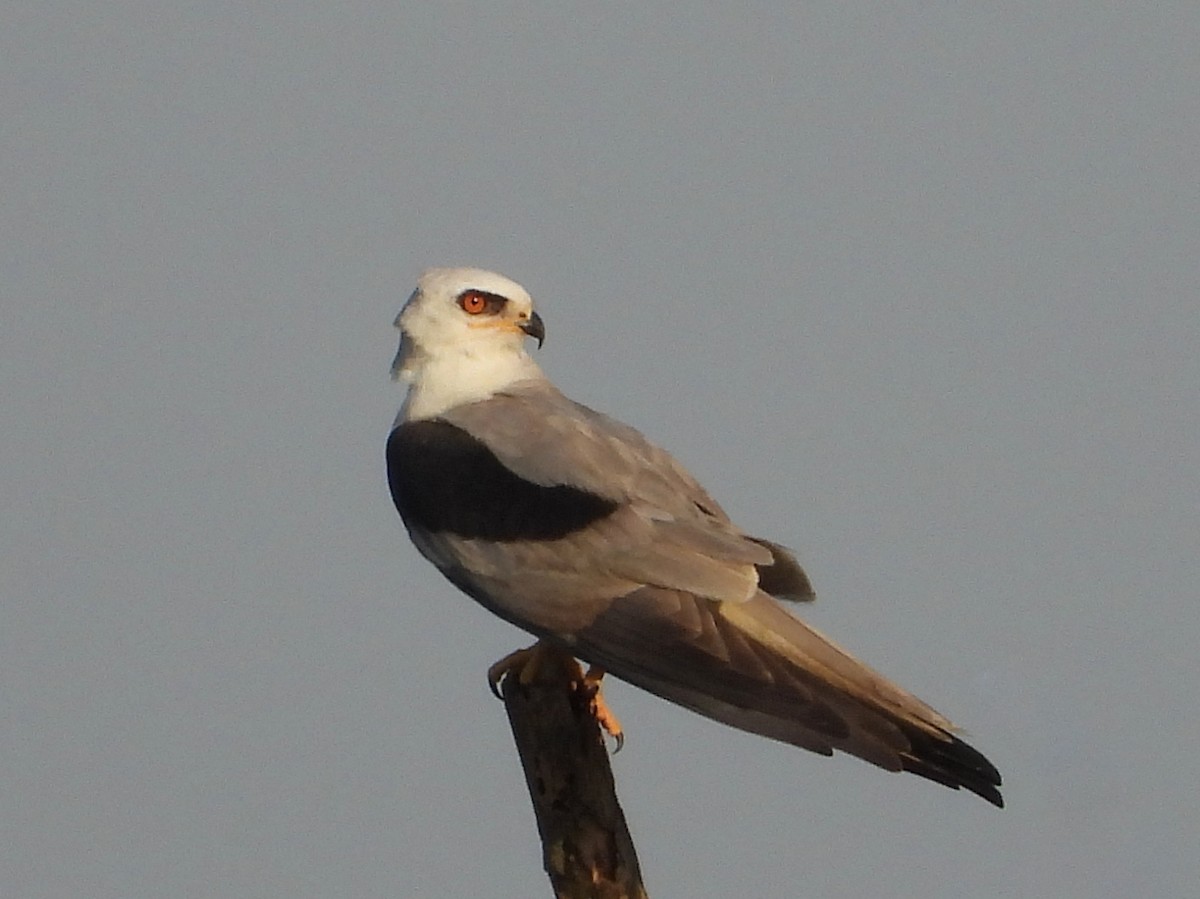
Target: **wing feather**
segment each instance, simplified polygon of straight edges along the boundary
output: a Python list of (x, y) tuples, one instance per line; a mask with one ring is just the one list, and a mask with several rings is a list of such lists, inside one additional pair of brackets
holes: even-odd
[[(812, 592), (806, 576), (792, 555), (780, 546), (744, 535), (692, 476), (669, 455), (633, 429), (564, 397), (549, 382), (533, 381), (482, 402), (457, 407), (444, 414), (444, 420), (485, 443), (502, 465), (524, 480), (543, 486), (569, 486), (620, 504), (620, 508), (606, 519), (554, 542), (555, 571), (572, 567), (585, 581), (593, 575), (612, 576), (634, 583), (683, 590), (722, 601), (743, 601), (755, 595), (763, 578), (787, 598), (810, 598)], [(524, 584), (539, 577), (520, 546), (450, 549), (451, 553), (489, 554), (493, 572), (505, 567)], [(517, 591), (509, 590), (512, 605), (522, 603)], [(445, 540), (454, 545), (464, 542), (450, 536)]]
[(745, 603), (718, 603), (676, 591), (643, 588), (610, 604), (588, 627), (577, 633), (571, 651), (635, 685), (724, 723), (824, 754), (842, 750), (891, 771), (906, 770), (955, 788), (963, 787), (1000, 806), (999, 773), (983, 756), (953, 735), (953, 724), (930, 707), (886, 679), (789, 614), (765, 593)]
[(457, 407), (446, 412), (442, 418), (485, 441), (501, 462), (519, 476), (539, 485), (569, 485), (617, 501), (637, 501), (681, 517), (703, 512), (728, 525), (730, 519), (700, 484), (665, 451), (649, 442), (637, 430), (566, 398), (547, 381), (526, 381), (517, 389), (496, 395), (485, 401)]

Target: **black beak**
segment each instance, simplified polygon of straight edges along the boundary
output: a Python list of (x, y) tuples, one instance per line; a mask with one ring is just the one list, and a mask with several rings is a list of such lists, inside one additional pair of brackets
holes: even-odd
[(545, 338), (545, 327), (542, 319), (537, 312), (531, 312), (530, 317), (520, 322), (518, 326), (525, 334), (536, 339), (540, 350)]

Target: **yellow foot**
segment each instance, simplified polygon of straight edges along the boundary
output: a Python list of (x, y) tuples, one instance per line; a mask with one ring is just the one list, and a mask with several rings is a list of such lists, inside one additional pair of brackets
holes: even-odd
[(602, 730), (614, 739), (615, 743), (614, 753), (619, 752), (623, 746), (625, 738), (623, 729), (615, 715), (605, 701), (601, 691), (601, 681), (605, 673), (602, 667), (593, 664), (579, 682), (577, 688), (588, 701), (588, 710)]
[(490, 666), (487, 675), (490, 689), (497, 698), (503, 699), (500, 684), (506, 677), (515, 676), (521, 686), (528, 686), (541, 676), (554, 678), (556, 666), (569, 686), (587, 705), (587, 710), (604, 732), (615, 740), (614, 752), (620, 751), (624, 744), (624, 732), (618, 720), (605, 701), (601, 692), (601, 681), (605, 673), (601, 666), (591, 666), (585, 674), (576, 660), (563, 650), (539, 641), (532, 646), (512, 652)]
[(500, 689), (500, 683), (506, 676), (514, 675), (523, 686), (533, 682), (540, 666), (551, 649), (539, 641), (532, 646), (514, 651), (499, 660), (489, 667), (487, 674), (490, 689), (497, 698), (503, 699)]

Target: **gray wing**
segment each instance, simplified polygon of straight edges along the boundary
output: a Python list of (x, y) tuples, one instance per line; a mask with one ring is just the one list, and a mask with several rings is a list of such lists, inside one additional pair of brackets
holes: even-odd
[(667, 454), (632, 429), (566, 399), (548, 384), (529, 384), (528, 388), (450, 411), (444, 419), (480, 441), (502, 466), (522, 481), (552, 490), (563, 486), (606, 500), (605, 514), (553, 539), (496, 539), (409, 527), (417, 546), (457, 585), (496, 613), (539, 636), (560, 642), (580, 657), (658, 695), (727, 724), (825, 754), (841, 749), (889, 770), (907, 770), (956, 788), (962, 786), (999, 805), (999, 775), (983, 756), (953, 736), (951, 723), (917, 698), (895, 686), (787, 612), (769, 594), (811, 597), (811, 587), (795, 559), (780, 546), (742, 534), (693, 478)]
[(715, 603), (684, 592), (645, 587), (614, 601), (576, 636), (572, 649), (577, 655), (646, 690), (725, 724), (827, 755), (838, 749), (891, 771), (908, 771), (956, 789), (962, 787), (1001, 807), (1000, 774), (984, 756), (951, 733), (953, 725), (932, 708), (866, 666), (762, 593), (747, 603)]
[[(781, 545), (745, 534), (735, 527), (720, 506), (670, 454), (646, 440), (638, 431), (566, 398), (546, 381), (526, 382), (522, 390), (498, 395), (487, 401), (459, 407), (442, 416), (446, 421), (479, 438), (505, 467), (526, 481), (543, 486), (567, 485), (614, 502), (618, 507), (610, 519), (553, 548), (557, 558), (576, 544), (581, 557), (632, 584), (646, 583), (689, 590), (716, 600), (742, 601), (763, 589), (780, 599), (804, 601), (813, 599), (812, 585), (791, 552)], [(526, 568), (538, 560), (520, 558)]]

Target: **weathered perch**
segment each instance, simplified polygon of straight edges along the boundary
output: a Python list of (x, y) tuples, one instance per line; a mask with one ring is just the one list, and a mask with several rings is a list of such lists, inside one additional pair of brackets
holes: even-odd
[(572, 657), (558, 650), (545, 651), (525, 680), (513, 673), (503, 678), (501, 691), (529, 789), (543, 847), (544, 866), (558, 899), (647, 899), (632, 839), (617, 799), (607, 746), (589, 706), (590, 699), (579, 665)]

